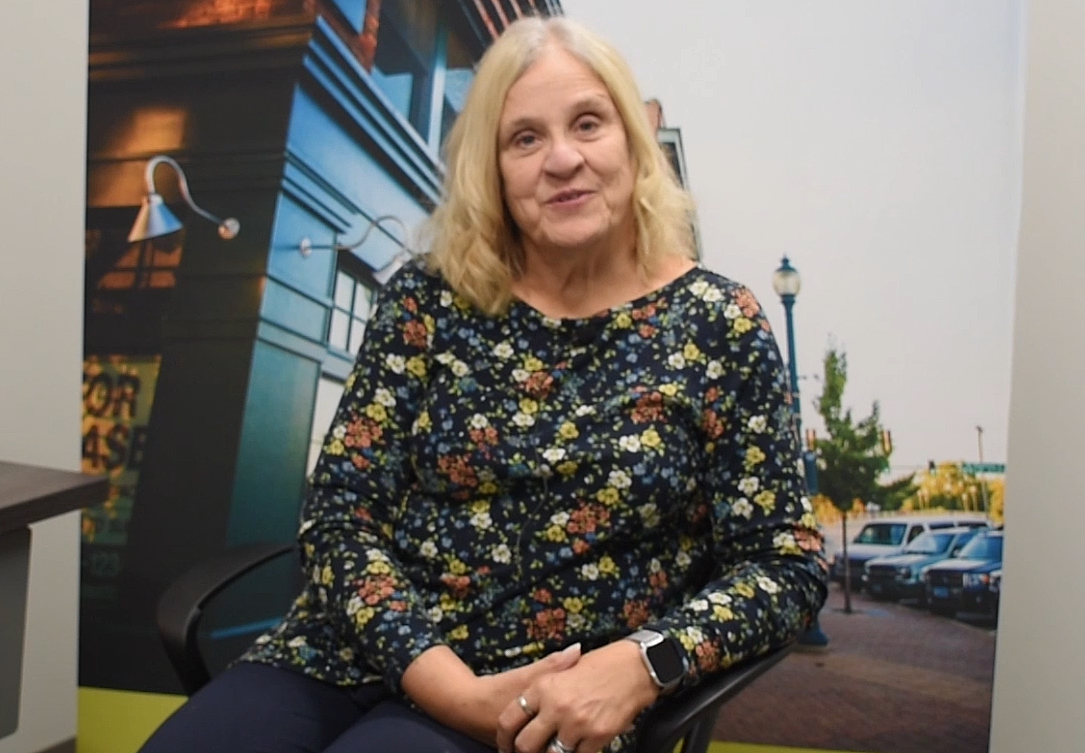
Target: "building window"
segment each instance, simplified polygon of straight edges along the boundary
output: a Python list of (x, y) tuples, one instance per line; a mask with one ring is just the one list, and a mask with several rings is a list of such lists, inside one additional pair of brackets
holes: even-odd
[(688, 175), (686, 169), (680, 129), (662, 127), (657, 130), (657, 140), (669, 162), (679, 183), (684, 187), (688, 187)]
[(367, 321), (370, 317), (373, 291), (362, 281), (341, 268), (336, 275), (332, 309), (328, 333), (328, 341), (331, 346), (353, 354), (357, 352), (361, 345)]
[(474, 59), (470, 49), (462, 35), (453, 29), (449, 29), (447, 40), (447, 52), (441, 113), (440, 132), (440, 143), (443, 144), (456, 118), (463, 108), (466, 101), (467, 95), (474, 78)]
[(448, 3), (440, 3), (435, 0), (381, 0), (376, 36), (376, 47), (371, 71), (374, 81), (396, 109), (403, 115), (435, 153), (446, 137), (463, 106), (474, 76), (474, 67), (481, 52), (469, 40), (462, 30), (463, 20), (453, 14)]
[(372, 73), (378, 85), (399, 112), (422, 134), (427, 134), (431, 115), (429, 107), (438, 36), (438, 8), (435, 0), (384, 0), (381, 4), (377, 46)]
[(342, 396), (345, 383), (322, 375), (318, 383), (311, 427), (309, 448), (306, 467), (306, 476), (310, 475), (313, 471), (327, 433), (331, 427), (338, 404)]
[[(176, 272), (179, 267), (183, 250), (183, 240), (181, 232), (130, 244), (113, 264), (111, 269), (103, 274), (98, 280), (96, 286), (100, 290), (131, 290), (151, 288), (173, 288), (176, 284)], [(93, 245), (98, 242), (98, 237), (88, 238), (89, 243)]]

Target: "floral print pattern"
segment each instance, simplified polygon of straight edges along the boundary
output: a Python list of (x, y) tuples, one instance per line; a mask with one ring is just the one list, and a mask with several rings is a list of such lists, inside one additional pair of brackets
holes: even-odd
[(384, 289), (311, 480), (298, 534), (308, 583), (281, 624), (258, 639), (243, 659), (292, 668), (343, 686), (382, 679), (395, 691), (408, 664), (428, 647), (449, 645), (477, 673), (498, 673), (580, 640), (586, 652), (646, 625), (676, 638), (688, 656), (686, 683), (794, 639), (825, 600), (826, 569), (811, 504), (805, 498), (781, 357), (759, 304), (747, 289), (700, 266), (651, 294), (588, 319), (554, 320), (517, 300), (504, 316), (485, 316), (418, 264), (403, 268)]

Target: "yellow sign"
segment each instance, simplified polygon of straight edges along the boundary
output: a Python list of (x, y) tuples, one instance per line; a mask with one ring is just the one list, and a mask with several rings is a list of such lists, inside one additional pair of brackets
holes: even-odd
[(110, 583), (120, 574), (122, 549), (127, 541), (127, 527), (131, 516), (148, 429), (161, 357), (155, 356), (91, 356), (85, 361), (83, 379), (82, 471), (93, 474), (107, 474), (110, 478), (110, 495), (103, 504), (84, 510), (82, 518), (84, 597), (94, 597), (96, 591), (102, 590), (101, 596), (109, 596), (112, 590)]

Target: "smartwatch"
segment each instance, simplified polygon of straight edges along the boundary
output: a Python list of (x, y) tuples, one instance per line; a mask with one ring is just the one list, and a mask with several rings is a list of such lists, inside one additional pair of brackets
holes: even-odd
[(674, 689), (685, 675), (687, 668), (683, 653), (673, 640), (654, 630), (643, 629), (623, 638), (639, 644), (642, 659), (654, 683), (661, 689), (661, 693), (665, 694)]

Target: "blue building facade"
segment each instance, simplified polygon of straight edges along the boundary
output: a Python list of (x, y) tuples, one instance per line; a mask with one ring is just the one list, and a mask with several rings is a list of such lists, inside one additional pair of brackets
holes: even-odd
[[(85, 471), (111, 474), (114, 489), (109, 503), (84, 515), (80, 685), (175, 693), (177, 687), (158, 642), (152, 619), (157, 596), (175, 576), (213, 553), (248, 541), (292, 541), (308, 470), (352, 363), (382, 271), (404, 250), (404, 231), (426, 218), (438, 198), (442, 173), (439, 145), (461, 107), (477, 61), (490, 42), (520, 14), (560, 14), (560, 3), (539, 0), (92, 0), (89, 84), (86, 315), (83, 454)], [(292, 562), (257, 573), (227, 596), (231, 608), (207, 615), (209, 653), (224, 662), (282, 610), (297, 588)], [(196, 201), (211, 212), (238, 217), (242, 232), (229, 242), (178, 200), (177, 176), (159, 167), (154, 186), (184, 221), (183, 231), (131, 244), (126, 239), (144, 193), (143, 172), (148, 160), (161, 153), (182, 165)], [(349, 251), (332, 251), (334, 243), (353, 244), (375, 219), (389, 216), (371, 231), (365, 243)]]

